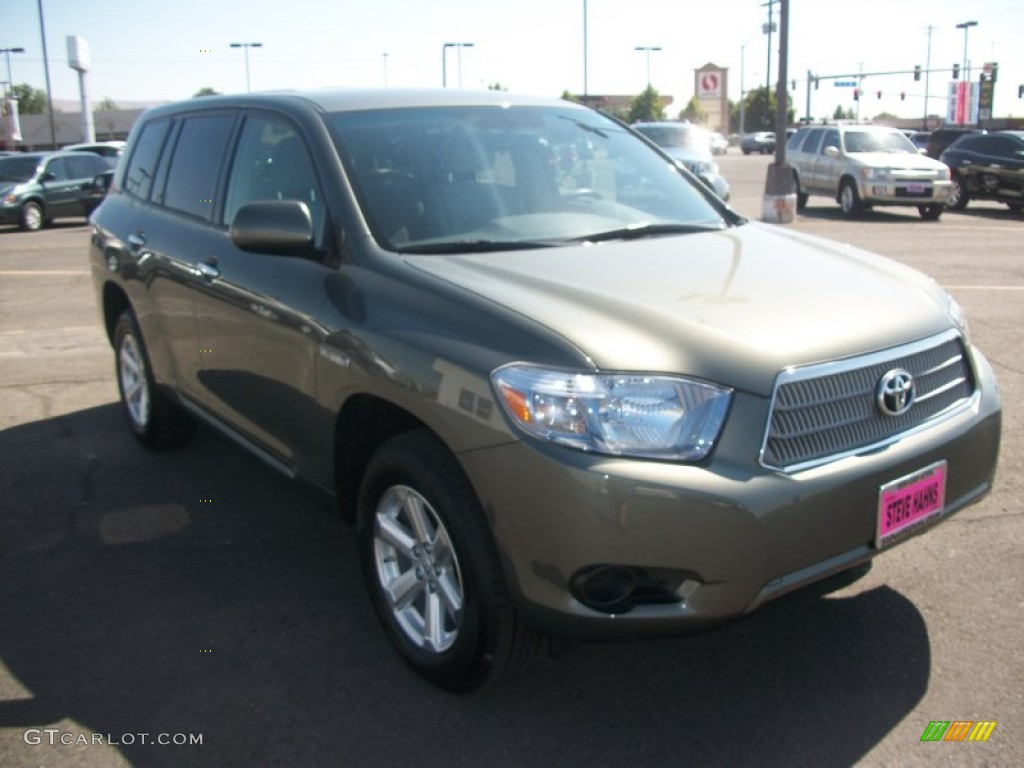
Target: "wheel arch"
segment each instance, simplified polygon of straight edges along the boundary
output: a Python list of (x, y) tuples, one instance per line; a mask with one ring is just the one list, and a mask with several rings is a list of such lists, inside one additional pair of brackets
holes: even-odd
[(124, 311), (132, 309), (131, 303), (123, 288), (112, 282), (107, 282), (104, 286), (102, 296), (102, 309), (104, 325), (108, 340), (113, 343), (115, 329), (119, 318)]
[(363, 475), (375, 450), (386, 441), (400, 434), (423, 429), (430, 431), (439, 442), (444, 443), (437, 434), (415, 416), (392, 402), (366, 393), (352, 396), (345, 401), (336, 419), (334, 435), (334, 488), (339, 508), (346, 520), (357, 525), (361, 522), (357, 518), (358, 501)]

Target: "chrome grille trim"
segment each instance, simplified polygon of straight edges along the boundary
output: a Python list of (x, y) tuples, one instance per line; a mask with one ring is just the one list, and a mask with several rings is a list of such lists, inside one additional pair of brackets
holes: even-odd
[[(759, 463), (769, 469), (794, 472), (872, 450), (903, 438), (971, 406), (978, 398), (969, 356), (964, 342), (957, 330), (952, 330), (906, 345), (849, 359), (784, 369), (776, 378), (764, 435), (759, 454)], [(875, 391), (881, 375), (894, 368), (906, 368), (914, 377), (917, 393), (913, 406), (904, 414), (894, 417), (882, 415), (875, 404)]]

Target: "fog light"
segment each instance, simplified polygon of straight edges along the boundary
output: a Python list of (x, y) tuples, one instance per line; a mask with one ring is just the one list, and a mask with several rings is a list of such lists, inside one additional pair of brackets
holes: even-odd
[(632, 608), (629, 598), (636, 584), (636, 577), (632, 569), (622, 566), (600, 565), (585, 569), (574, 576), (570, 585), (571, 592), (579, 600), (587, 606), (606, 613), (618, 613), (627, 611)]

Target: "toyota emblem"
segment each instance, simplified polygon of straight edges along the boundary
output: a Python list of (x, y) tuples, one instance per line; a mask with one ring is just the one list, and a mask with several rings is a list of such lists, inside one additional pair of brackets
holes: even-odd
[(916, 394), (916, 386), (912, 374), (904, 369), (899, 368), (888, 371), (881, 377), (876, 388), (876, 401), (879, 411), (884, 415), (890, 417), (897, 417), (907, 412), (913, 404)]

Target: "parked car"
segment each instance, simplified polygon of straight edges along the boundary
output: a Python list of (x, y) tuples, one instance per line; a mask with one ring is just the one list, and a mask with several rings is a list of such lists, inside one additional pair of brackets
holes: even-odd
[(114, 140), (102, 142), (73, 144), (65, 146), (62, 150), (67, 151), (87, 152), (98, 155), (104, 158), (111, 169), (115, 169), (123, 153), (127, 142)]
[(721, 132), (713, 132), (710, 134), (711, 144), (711, 151), (713, 155), (721, 155), (727, 153), (729, 145), (728, 139)]
[(985, 129), (963, 126), (945, 126), (934, 130), (929, 134), (926, 152), (927, 156), (938, 160), (947, 147), (964, 135), (983, 134), (988, 133)]
[[(1001, 402), (991, 366), (971, 342), (958, 304), (932, 279), (883, 257), (743, 218), (636, 132), (582, 105), (495, 92), (385, 90), (221, 95), (155, 108), (140, 118), (108, 195), (91, 219), (90, 266), (128, 428), (145, 447), (160, 448), (185, 443), (198, 419), (271, 466), (324, 491), (353, 522), (367, 586), (385, 633), (406, 663), (441, 687), (465, 691), (494, 681), (548, 648), (547, 637), (614, 638), (695, 631), (747, 613), (789, 591), (854, 569), (979, 500), (992, 486), (1000, 438)], [(571, 172), (552, 161), (552, 147), (578, 146)]]
[(24, 153), (0, 158), (0, 224), (19, 224), (22, 229), (32, 231), (40, 229), (54, 219), (64, 217), (88, 217), (97, 203), (92, 185), (96, 176), (108, 170), (108, 165), (98, 155), (82, 152), (57, 152), (53, 153)]
[(692, 173), (699, 178), (721, 198), (728, 201), (730, 193), (729, 184), (721, 174), (719, 167), (712, 156), (709, 133), (704, 129), (693, 124), (671, 122), (634, 123), (633, 128), (651, 140), (669, 155), (681, 163)]
[(952, 187), (948, 167), (939, 161), (923, 156), (901, 131), (888, 127), (845, 124), (804, 126), (787, 142), (787, 160), (793, 168), (796, 182), (798, 210), (805, 208), (810, 195), (822, 195), (837, 201), (844, 215), (855, 218), (875, 205), (917, 207), (921, 217), (930, 220), (939, 220)]
[(994, 133), (964, 135), (947, 148), (939, 159), (951, 168), (953, 190), (947, 204), (950, 209), (963, 210), (971, 199), (990, 200), (1005, 203), (1013, 211), (1019, 213), (1024, 205), (1024, 131), (999, 131)]
[(931, 136), (931, 131), (912, 131), (907, 135), (911, 142), (918, 150), (921, 154), (927, 154), (928, 143)]
[(774, 152), (776, 139), (774, 132), (757, 132), (744, 134), (740, 144), (740, 148), (744, 155), (748, 155), (752, 153), (766, 154)]

